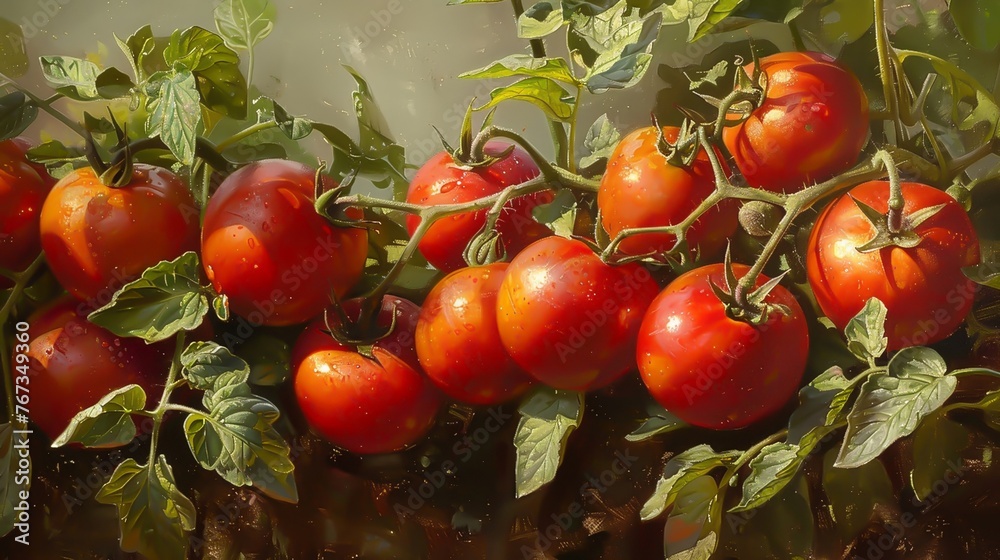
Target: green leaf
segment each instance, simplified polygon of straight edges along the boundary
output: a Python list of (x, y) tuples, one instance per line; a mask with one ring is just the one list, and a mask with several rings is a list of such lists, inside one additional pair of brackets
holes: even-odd
[(725, 77), (728, 71), (728, 61), (722, 60), (714, 65), (712, 68), (705, 72), (701, 73), (701, 77), (695, 80), (691, 80), (689, 88), (693, 91), (707, 84), (718, 85), (718, 81), (724, 77)]
[(632, 442), (642, 441), (650, 439), (658, 435), (675, 431), (687, 427), (687, 424), (668, 412), (664, 411), (663, 415), (654, 416), (644, 421), (641, 426), (626, 436), (626, 440)]
[(192, 454), (204, 468), (215, 471), (234, 486), (254, 485), (270, 497), (293, 503), (299, 501), (294, 476), (294, 466), (289, 456), (290, 448), (273, 426), (279, 415), (278, 409), (268, 401), (252, 395), (248, 386), (244, 383), (230, 383), (227, 387), (219, 387), (209, 415), (192, 412), (185, 421), (185, 431)]
[(146, 402), (146, 394), (140, 385), (131, 384), (111, 392), (103, 397), (96, 404), (77, 413), (59, 437), (52, 443), (52, 447), (60, 447), (70, 443), (79, 443), (87, 447), (96, 448), (117, 447), (131, 442), (136, 434), (136, 428), (130, 413), (144, 410)]
[(580, 424), (584, 411), (584, 397), (582, 393), (541, 388), (527, 396), (519, 407), (520, 418), (514, 438), (516, 453), (515, 477), (516, 481), (516, 496), (520, 498), (533, 492), (554, 479), (563, 455), (568, 437)]
[(718, 544), (717, 532), (712, 530), (712, 524), (718, 525), (718, 520), (712, 519), (719, 491), (717, 484), (712, 476), (697, 476), (679, 490), (673, 507), (666, 521), (664, 531), (664, 553), (668, 560), (709, 560)]
[(910, 474), (910, 481), (916, 497), (920, 502), (935, 494), (934, 485), (946, 479), (949, 473), (958, 473), (963, 468), (961, 453), (968, 446), (970, 433), (964, 426), (948, 419), (942, 411), (938, 411), (922, 422), (914, 434), (912, 450), (913, 456), (913, 467)]
[(949, 0), (949, 12), (959, 32), (965, 40), (978, 49), (985, 51), (995, 51), (1000, 43), (1000, 0)]
[(5, 18), (0, 17), (0, 72), (11, 78), (18, 78), (26, 74), (29, 68), (29, 62), (22, 27)]
[(577, 202), (573, 193), (568, 189), (562, 189), (557, 193), (552, 202), (537, 206), (532, 211), (533, 217), (540, 223), (547, 226), (557, 235), (570, 239), (573, 235), (577, 212)]
[(536, 58), (530, 55), (517, 54), (506, 57), (482, 68), (460, 74), (459, 78), (474, 79), (496, 79), (523, 76), (547, 78), (575, 86), (578, 82), (566, 60), (562, 58)]
[(744, 0), (689, 0), (690, 5), (688, 42), (694, 42), (702, 38), (740, 6)]
[(996, 137), (1000, 120), (1000, 108), (992, 94), (977, 81), (974, 77), (951, 62), (931, 54), (909, 50), (897, 50), (896, 52), (901, 62), (913, 58), (926, 60), (946, 83), (952, 96), (952, 119), (959, 129), (965, 131), (971, 130), (983, 122), (987, 125), (987, 138)]
[(126, 56), (138, 81), (145, 81), (148, 76), (156, 72), (166, 70), (166, 63), (161, 56), (152, 56), (158, 52), (162, 52), (166, 45), (166, 41), (162, 39), (159, 40), (153, 36), (150, 24), (139, 29), (124, 41), (115, 34), (115, 40), (119, 47)]
[(38, 109), (22, 92), (13, 92), (0, 98), (0, 141), (16, 137), (29, 127), (37, 117)]
[(184, 533), (195, 529), (196, 509), (190, 500), (177, 488), (171, 467), (161, 454), (153, 467), (137, 464), (134, 459), (127, 459), (118, 466), (107, 483), (97, 492), (96, 499), (99, 503), (117, 506), (120, 532), (120, 546), (124, 552), (137, 552), (152, 560), (174, 560), (185, 557), (189, 542)]
[(202, 113), (199, 106), (200, 96), (194, 75), (189, 70), (175, 74), (159, 83), (159, 97), (153, 101), (153, 109), (147, 120), (148, 133), (153, 137), (159, 136), (178, 160), (185, 165), (193, 165), (198, 128), (202, 121)]
[(475, 109), (479, 111), (489, 109), (504, 101), (511, 100), (519, 100), (528, 102), (541, 109), (550, 120), (567, 122), (573, 115), (572, 96), (556, 82), (547, 78), (529, 77), (516, 82), (510, 85), (494, 89), (490, 94), (491, 98), (488, 103)]
[(645, 521), (652, 519), (660, 515), (672, 505), (683, 487), (693, 480), (714, 470), (732, 463), (741, 455), (741, 451), (732, 451), (716, 452), (708, 445), (702, 444), (676, 455), (670, 459), (666, 465), (663, 477), (659, 480), (653, 494), (643, 506), (640, 512), (641, 519)]
[(307, 119), (299, 117), (294, 117), (288, 114), (286, 110), (279, 104), (273, 100), (273, 115), (279, 129), (284, 134), (291, 140), (299, 140), (308, 136), (312, 131), (312, 123)]
[(18, 472), (20, 455), (16, 447), (23, 447), (26, 443), (23, 435), (16, 437), (15, 431), (16, 427), (13, 423), (0, 424), (0, 536), (7, 535), (13, 528), (17, 520), (17, 512), (14, 508), (21, 504), (20, 492), (29, 490), (31, 479), (31, 463), (25, 471)]
[(888, 339), (885, 334), (885, 324), (887, 313), (887, 308), (881, 301), (874, 297), (869, 299), (859, 313), (850, 320), (844, 330), (848, 343), (848, 347), (855, 356), (864, 361), (871, 361), (880, 357), (887, 351)]
[(96, 64), (79, 58), (56, 56), (42, 56), (40, 60), (44, 77), (57, 91), (75, 100), (88, 101), (99, 99), (100, 95), (95, 82), (100, 70)]
[(199, 326), (209, 310), (208, 299), (200, 285), (200, 267), (196, 253), (188, 252), (172, 261), (163, 261), (146, 270), (139, 279), (127, 284), (115, 294), (109, 304), (91, 313), (88, 318), (93, 323), (103, 327), (120, 336), (132, 336), (142, 338), (148, 342), (157, 342), (171, 337), (181, 330), (192, 330)]
[(250, 370), (248, 364), (241, 358), (235, 356), (225, 347), (213, 342), (192, 342), (182, 353), (180, 358), (183, 375), (194, 388), (201, 390), (207, 390), (212, 388), (217, 378), (223, 374), (235, 372), (242, 375), (242, 382), (247, 382)]
[(527, 9), (517, 20), (517, 32), (519, 37), (527, 39), (542, 38), (556, 31), (565, 23), (564, 11), (560, 5), (553, 6), (553, 2), (543, 1), (536, 3)]
[(116, 99), (130, 96), (131, 92), (135, 86), (131, 79), (125, 74), (115, 68), (111, 67), (104, 70), (95, 78), (95, 86), (100, 97), (107, 99)]
[(873, 460), (897, 440), (910, 434), (916, 429), (922, 419), (942, 406), (953, 393), (957, 384), (955, 376), (945, 376), (946, 366), (942, 358), (933, 350), (923, 347), (911, 347), (902, 350), (893, 357), (888, 366), (888, 373), (874, 373), (866, 380), (848, 417), (848, 428), (836, 464), (837, 468), (853, 468), (861, 466)]
[(751, 471), (744, 482), (742, 498), (738, 505), (729, 510), (733, 512), (749, 510), (761, 506), (781, 491), (796, 475), (804, 459), (797, 445), (781, 442), (765, 446), (759, 454), (752, 459), (749, 464)]
[(639, 15), (639, 9), (630, 9), (626, 0), (621, 0), (608, 10), (591, 17), (577, 13), (573, 14), (571, 31), (575, 42), (583, 41), (596, 56), (588, 68), (584, 81), (590, 93), (603, 93), (611, 89), (621, 89), (633, 86), (640, 80), (648, 69), (652, 56), (651, 52), (664, 16), (656, 9), (644, 17)]
[(837, 450), (832, 448), (824, 457), (822, 484), (830, 504), (830, 512), (833, 516), (838, 530), (846, 541), (852, 541), (870, 522), (875, 509), (881, 503), (895, 503), (896, 499), (891, 481), (882, 462), (878, 460), (868, 462), (856, 469), (844, 469), (836, 466)]
[(192, 72), (197, 83), (197, 89), (202, 103), (206, 108), (224, 115), (238, 119), (245, 118), (247, 113), (247, 84), (239, 65), (239, 57), (235, 51), (227, 47), (222, 37), (208, 30), (198, 27), (192, 27), (182, 32), (176, 30), (171, 36), (170, 41), (164, 52), (164, 61), (179, 73)]
[(845, 377), (840, 367), (834, 366), (818, 376), (808, 385), (799, 391), (800, 406), (793, 412), (789, 420), (787, 442), (798, 445), (801, 454), (808, 454), (830, 433), (835, 430), (835, 425), (854, 389)]
[(581, 159), (580, 166), (584, 168), (588, 168), (610, 157), (621, 138), (621, 134), (608, 118), (606, 114), (602, 114), (589, 129), (585, 137), (584, 144), (590, 153)]
[(216, 8), (214, 12), (215, 23), (220, 35), (225, 39), (225, 43), (231, 48), (241, 50), (251, 49), (265, 39), (273, 30), (276, 17), (276, 7), (268, 0), (223, 0)]
[(253, 385), (264, 386), (275, 386), (283, 384), (291, 377), (291, 345), (280, 338), (266, 334), (257, 333), (239, 347), (239, 357), (246, 361), (249, 367), (249, 377), (248, 382)]
[(53, 178), (60, 179), (74, 169), (88, 165), (84, 151), (80, 148), (70, 148), (57, 141), (51, 141), (30, 149), (27, 153), (28, 160), (45, 165), (46, 169)]

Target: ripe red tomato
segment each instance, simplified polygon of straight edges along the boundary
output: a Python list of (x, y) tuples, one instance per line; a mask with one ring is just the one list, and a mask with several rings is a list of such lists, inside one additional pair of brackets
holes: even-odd
[[(300, 163), (282, 160), (266, 160), (247, 165), (228, 177), (212, 197), (206, 209), (202, 235), (202, 261), (207, 275), (217, 292), (228, 296), (231, 310), (258, 325), (289, 325), (305, 322), (319, 314), (330, 302), (331, 292), (343, 297), (360, 279), (367, 256), (367, 232), (363, 229), (335, 227), (314, 210), (314, 191), (315, 171)], [(328, 188), (334, 187), (332, 179), (323, 178)], [(351, 217), (361, 217), (359, 210)]]
[(933, 187), (917, 183), (903, 183), (904, 216), (925, 208), (944, 204), (939, 212), (914, 229), (923, 240), (914, 248), (889, 247), (865, 254), (857, 250), (874, 236), (875, 229), (851, 198), (882, 212), (888, 209), (889, 185), (887, 181), (872, 181), (858, 186), (828, 206), (816, 222), (810, 237), (807, 255), (807, 269), (809, 282), (824, 313), (838, 328), (843, 329), (852, 317), (858, 313), (869, 298), (876, 297), (887, 306), (886, 332), (890, 350), (936, 342), (948, 337), (960, 326), (972, 308), (976, 285), (963, 274), (961, 268), (979, 263), (980, 257), (978, 239), (970, 219), (960, 204), (947, 194)]
[[(309, 325), (296, 342), (292, 352), (295, 394), (299, 405), (307, 421), (314, 430), (333, 443), (351, 452), (367, 454), (397, 451), (413, 444), (427, 432), (433, 423), (441, 404), (441, 394), (421, 370), (414, 345), (414, 334), (420, 310), (414, 303), (392, 296), (385, 296), (377, 321), (380, 327), (389, 328), (395, 315), (396, 324), (393, 333), (371, 345), (371, 357), (362, 356), (358, 347), (341, 344), (326, 332), (326, 325), (321, 317)], [(350, 300), (344, 303), (344, 308), (350, 318), (357, 318), (360, 312), (360, 300)], [(329, 313), (331, 324), (335, 323), (335, 314)]]
[(6, 154), (15, 159), (20, 159), (26, 161), (29, 166), (33, 168), (49, 189), (57, 182), (48, 172), (45, 165), (31, 162), (27, 160), (27, 153), (33, 146), (31, 142), (27, 138), (21, 137), (16, 137), (8, 141), (0, 142), (0, 154)]
[[(658, 135), (654, 127), (646, 127), (633, 132), (620, 141), (609, 159), (607, 170), (602, 179), (598, 197), (603, 227), (613, 239), (624, 229), (673, 225), (682, 221), (715, 190), (714, 172), (703, 148), (690, 168), (677, 167), (669, 163), (658, 149)], [(710, 255), (719, 251), (736, 230), (738, 206), (731, 201), (725, 201), (702, 216), (688, 232), (687, 238), (691, 249), (699, 248), (702, 255)], [(623, 253), (637, 255), (666, 251), (672, 248), (676, 238), (669, 234), (644, 234), (629, 237), (618, 246)], [(663, 127), (663, 137), (669, 142), (676, 142), (680, 130), (675, 127)]]
[(508, 266), (505, 262), (485, 266), (465, 268), (449, 274), (432, 289), (423, 304), (416, 330), (416, 350), (423, 369), (439, 388), (454, 399), (470, 404), (487, 405), (502, 403), (523, 393), (533, 382), (532, 378), (512, 360), (504, 348), (497, 326), (497, 296)]
[(31, 393), (30, 416), (33, 422), (52, 439), (57, 438), (78, 412), (97, 403), (99, 399), (111, 391), (130, 384), (138, 384), (146, 391), (148, 402), (155, 405), (162, 391), (168, 368), (153, 347), (136, 338), (121, 338), (89, 322), (74, 311), (80, 302), (70, 299), (62, 299), (29, 317), (28, 349), (25, 355), (26, 363), (13, 359), (13, 376), (27, 375)]
[[(467, 202), (494, 194), (509, 186), (525, 182), (538, 176), (540, 171), (525, 151), (517, 147), (510, 155), (486, 167), (465, 169), (457, 165), (449, 153), (441, 152), (430, 159), (419, 169), (409, 187), (407, 202), (428, 206)], [(422, 239), (417, 247), (430, 264), (443, 271), (450, 272), (466, 266), (462, 255), (469, 242), (485, 224), (487, 209), (455, 215), (436, 222)], [(513, 256), (535, 240), (552, 234), (549, 229), (532, 218), (532, 211), (535, 207), (552, 201), (553, 195), (549, 190), (516, 198), (508, 202), (497, 222), (497, 230), (508, 255)], [(501, 142), (489, 142), (485, 147), (486, 155), (497, 156), (509, 146)], [(421, 221), (419, 217), (411, 214), (406, 222), (411, 236)]]
[[(811, 183), (825, 180), (856, 162), (867, 139), (868, 131), (868, 102), (863, 89), (856, 77), (825, 54), (809, 52), (786, 52), (760, 58), (762, 70), (767, 79), (765, 99), (743, 123), (724, 129), (723, 141), (750, 185), (776, 192), (794, 192)], [(749, 74), (753, 75), (754, 65), (745, 66)]]
[(584, 243), (559, 237), (547, 237), (529, 246), (512, 261), (497, 296), (498, 327), (504, 345), (513, 360), (539, 381), (557, 389), (576, 390), (592, 390), (607, 386), (635, 366), (634, 355), (637, 332), (643, 314), (660, 289), (646, 268), (634, 263), (615, 267), (605, 263)]
[[(774, 310), (763, 325), (757, 326), (730, 318), (726, 313), (725, 306), (712, 291), (710, 281), (719, 286), (725, 285), (724, 264), (712, 264), (685, 273), (668, 285), (649, 308), (639, 331), (637, 358), (641, 375), (652, 396), (668, 410), (689, 424), (712, 429), (737, 429), (777, 412), (797, 391), (806, 365), (809, 343), (807, 326), (801, 307), (788, 290), (779, 285), (766, 298), (766, 303), (786, 305), (791, 312), (787, 314)], [(734, 271), (738, 278), (746, 274), (750, 267), (734, 263)], [(757, 282), (758, 287), (769, 280), (761, 274)]]
[(71, 172), (56, 184), (42, 207), (40, 227), (42, 246), (53, 274), (70, 293), (82, 300), (93, 300), (96, 307), (106, 304), (117, 290), (160, 261), (173, 259), (185, 252), (197, 249), (199, 211), (187, 187), (178, 176), (166, 169), (138, 163), (134, 166), (132, 181), (125, 187), (115, 188), (103, 185), (90, 167)]
[[(24, 159), (22, 147), (13, 140), (0, 142), (0, 267), (17, 272), (28, 267), (41, 251), (39, 224), (42, 205), (51, 186)], [(11, 286), (9, 279), (0, 276), (0, 290)]]

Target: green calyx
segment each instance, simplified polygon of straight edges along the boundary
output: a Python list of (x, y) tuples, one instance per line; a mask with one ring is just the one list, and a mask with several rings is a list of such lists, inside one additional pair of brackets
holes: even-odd
[(891, 208), (886, 214), (879, 211), (851, 196), (852, 200), (865, 217), (876, 231), (870, 240), (856, 248), (859, 252), (866, 253), (876, 251), (889, 247), (912, 248), (916, 247), (922, 242), (923, 237), (915, 231), (920, 225), (938, 213), (946, 204), (941, 204), (919, 210), (907, 215), (898, 210), (898, 218), (894, 216), (895, 212)]
[(758, 288), (748, 291), (743, 286), (742, 279), (737, 279), (733, 270), (729, 249), (727, 248), (724, 266), (725, 274), (725, 286), (719, 286), (710, 281), (710, 286), (714, 293), (725, 306), (726, 315), (731, 319), (747, 323), (755, 327), (767, 324), (773, 313), (790, 314), (792, 310), (782, 304), (769, 303), (765, 300), (779, 284), (787, 272), (769, 280)]

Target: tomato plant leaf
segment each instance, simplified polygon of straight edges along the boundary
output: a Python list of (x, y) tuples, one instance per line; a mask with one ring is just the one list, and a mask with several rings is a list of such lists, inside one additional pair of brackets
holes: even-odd
[(590, 153), (581, 159), (580, 166), (585, 169), (608, 159), (620, 140), (621, 135), (617, 128), (611, 123), (606, 114), (602, 114), (592, 125), (585, 136), (584, 144)]
[(837, 429), (835, 425), (853, 391), (852, 387), (840, 367), (834, 366), (818, 376), (799, 392), (800, 405), (792, 414), (789, 420), (787, 442), (798, 446), (801, 454), (808, 454), (830, 433)]
[(671, 511), (666, 521), (664, 531), (664, 552), (667, 560), (709, 560), (717, 547), (719, 519), (714, 519), (717, 515), (712, 515), (717, 507), (719, 489), (715, 480), (711, 476), (703, 475), (694, 478), (679, 491)]
[(573, 99), (565, 89), (552, 79), (539, 77), (528, 77), (509, 85), (494, 89), (490, 94), (491, 98), (489, 102), (475, 110), (479, 111), (489, 109), (507, 100), (519, 100), (529, 102), (542, 110), (549, 119), (555, 121), (566, 122), (572, 117), (573, 111), (572, 103)]
[(70, 443), (79, 443), (87, 447), (96, 448), (114, 447), (124, 445), (133, 440), (136, 434), (136, 428), (130, 413), (144, 410), (146, 402), (146, 393), (140, 385), (131, 384), (111, 392), (103, 397), (95, 404), (77, 413), (62, 433), (52, 444), (52, 447), (60, 447)]
[(16, 91), (0, 97), (0, 141), (16, 137), (29, 127), (37, 117), (38, 109), (36, 105), (26, 98), (22, 92)]
[(958, 31), (969, 44), (983, 51), (994, 51), (1000, 44), (1000, 0), (949, 0), (949, 11)]
[[(250, 367), (242, 358), (233, 355), (228, 348), (213, 342), (192, 342), (182, 353), (180, 359), (183, 375), (194, 388), (201, 390), (207, 390), (212, 388), (217, 378), (226, 373), (235, 372), (249, 377)], [(242, 380), (246, 382), (246, 377)]]
[(844, 331), (847, 339), (848, 347), (855, 356), (862, 360), (871, 362), (885, 353), (887, 349), (888, 339), (885, 333), (885, 324), (887, 313), (887, 308), (881, 301), (873, 297), (868, 300), (863, 308), (847, 324)]
[(761, 506), (777, 494), (795, 477), (804, 459), (797, 445), (780, 442), (765, 446), (759, 454), (752, 459), (749, 464), (751, 471), (744, 482), (742, 498), (738, 505), (729, 510), (733, 512), (744, 511)]
[(192, 27), (182, 32), (177, 30), (171, 35), (169, 43), (163, 53), (164, 59), (168, 65), (176, 70), (190, 71), (196, 80), (201, 103), (210, 110), (237, 119), (245, 118), (247, 114), (247, 82), (239, 66), (239, 57), (236, 52), (227, 46), (221, 36), (200, 27)]
[(242, 50), (251, 49), (262, 41), (272, 32), (276, 18), (276, 8), (270, 0), (223, 0), (216, 8), (214, 12), (214, 20), (219, 33), (224, 39), (227, 46), (233, 49)]
[(830, 511), (834, 518), (838, 530), (846, 541), (851, 541), (868, 525), (877, 505), (881, 503), (892, 503), (896, 501), (891, 480), (881, 460), (872, 460), (857, 468), (847, 469), (837, 467), (834, 461), (838, 459), (836, 449), (831, 449), (824, 457), (822, 485), (830, 504)]
[(101, 98), (95, 83), (100, 70), (97, 65), (89, 61), (73, 57), (55, 56), (42, 56), (40, 59), (43, 76), (57, 91), (72, 99), (83, 101), (91, 101)]
[(280, 104), (272, 100), (273, 108), (273, 117), (279, 129), (284, 134), (291, 140), (299, 140), (308, 136), (312, 131), (312, 122), (304, 118), (291, 116), (287, 112)]
[(150, 136), (154, 137), (159, 136), (177, 159), (184, 165), (190, 165), (194, 162), (197, 133), (202, 120), (202, 113), (199, 106), (200, 97), (195, 76), (189, 71), (183, 71), (166, 78), (156, 84), (156, 98), (152, 100), (152, 109), (147, 120), (147, 129)]
[(946, 479), (949, 473), (958, 473), (962, 467), (961, 452), (968, 446), (970, 433), (964, 426), (949, 419), (946, 414), (939, 410), (923, 421), (914, 434), (912, 449), (913, 457), (913, 467), (910, 473), (910, 481), (917, 500), (923, 501), (935, 493), (934, 485)]
[(693, 480), (712, 471), (717, 468), (730, 464), (740, 456), (741, 451), (733, 451), (715, 452), (708, 444), (702, 444), (685, 451), (671, 458), (666, 464), (663, 476), (658, 482), (653, 494), (643, 506), (640, 512), (641, 519), (645, 521), (657, 517), (671, 506), (684, 486)]
[(83, 148), (67, 147), (58, 141), (51, 141), (30, 149), (27, 153), (29, 161), (42, 164), (53, 178), (60, 179), (74, 169), (88, 165)]
[(690, 7), (688, 16), (689, 28), (688, 42), (695, 42), (709, 33), (712, 29), (726, 18), (742, 4), (745, 0), (689, 0)]
[(481, 68), (460, 74), (459, 78), (474, 79), (496, 79), (523, 76), (547, 78), (575, 86), (578, 82), (566, 60), (562, 58), (536, 58), (530, 55), (516, 54), (506, 57)]
[(0, 17), (0, 72), (11, 78), (19, 78), (29, 71), (29, 59), (27, 53), (23, 31), (21, 26), (5, 18)]
[(95, 86), (99, 96), (105, 99), (115, 99), (128, 97), (135, 86), (131, 79), (125, 74), (114, 67), (110, 67), (100, 72), (95, 81)]
[(722, 60), (714, 65), (712, 68), (704, 72), (700, 72), (701, 77), (692, 80), (690, 79), (689, 90), (694, 91), (705, 85), (718, 85), (718, 81), (726, 76), (729, 65), (728, 61)]
[(290, 448), (273, 426), (279, 415), (278, 409), (270, 402), (251, 394), (244, 374), (242, 383), (231, 383), (228, 390), (219, 387), (210, 414), (192, 413), (185, 419), (185, 431), (192, 454), (205, 469), (213, 470), (234, 486), (254, 485), (270, 497), (293, 503), (299, 501), (294, 476), (294, 466), (289, 456)]
[(675, 431), (687, 427), (688, 425), (672, 414), (664, 410), (662, 413), (651, 417), (646, 420), (635, 430), (626, 436), (626, 441), (635, 442), (647, 440), (659, 435)]
[(516, 483), (516, 494), (518, 498), (528, 495), (554, 479), (562, 458), (568, 438), (581, 422), (584, 411), (584, 397), (582, 393), (541, 388), (527, 396), (519, 407), (520, 418), (514, 438), (516, 453), (515, 477)]
[(137, 81), (143, 82), (153, 73), (168, 69), (162, 56), (153, 56), (162, 53), (167, 43), (167, 38), (154, 38), (150, 24), (139, 29), (125, 40), (115, 36), (116, 43), (128, 59)]
[(912, 433), (923, 419), (943, 405), (955, 390), (957, 379), (953, 376), (946, 376), (946, 366), (943, 359), (933, 350), (923, 347), (911, 347), (902, 350), (893, 357), (888, 366), (888, 373), (874, 373), (865, 381), (847, 418), (848, 427), (835, 467), (840, 468), (853, 468), (861, 466), (873, 460), (897, 440)]
[(134, 459), (127, 459), (116, 468), (110, 479), (96, 494), (96, 500), (100, 503), (117, 506), (120, 529), (120, 546), (124, 552), (137, 552), (152, 560), (172, 560), (185, 557), (189, 545), (185, 533), (195, 528), (196, 510), (192, 502), (177, 488), (172, 470), (165, 457), (160, 455), (153, 467), (138, 464)]
[(238, 356), (248, 364), (249, 370), (248, 384), (261, 386), (278, 386), (287, 381), (291, 376), (291, 345), (280, 338), (266, 334), (259, 333), (254, 335), (245, 343), (240, 346)]
[(526, 39), (542, 38), (558, 30), (565, 22), (564, 11), (557, 1), (553, 6), (553, 2), (541, 1), (531, 6), (518, 17), (517, 24), (517, 33), (519, 37)]
[(31, 480), (31, 462), (29, 461), (27, 469), (19, 470), (20, 455), (17, 449), (27, 446), (23, 438), (19, 441), (15, 433), (16, 425), (8, 422), (0, 425), (0, 536), (6, 535), (13, 529), (16, 522), (18, 513), (14, 508), (21, 504), (20, 493), (28, 490)]
[[(630, 9), (626, 0), (621, 0), (608, 10), (593, 16), (572, 13), (571, 45), (583, 43), (593, 54), (593, 60), (586, 64), (588, 71), (583, 80), (591, 93), (604, 93), (611, 89), (629, 88), (639, 82), (648, 69), (652, 56), (651, 52), (664, 16), (656, 9), (643, 17), (637, 9)], [(585, 63), (588, 57), (583, 57)]]
[(140, 278), (127, 284), (113, 296), (111, 302), (90, 314), (88, 320), (120, 336), (140, 337), (149, 342), (157, 342), (171, 337), (181, 330), (192, 330), (200, 325), (209, 308), (208, 299), (200, 285), (200, 266), (196, 253), (188, 252), (172, 261), (163, 261), (146, 270)]
[(574, 232), (577, 212), (577, 202), (573, 193), (568, 189), (562, 189), (557, 193), (552, 202), (537, 206), (532, 210), (532, 214), (536, 221), (550, 228), (556, 235), (567, 238), (571, 238)]

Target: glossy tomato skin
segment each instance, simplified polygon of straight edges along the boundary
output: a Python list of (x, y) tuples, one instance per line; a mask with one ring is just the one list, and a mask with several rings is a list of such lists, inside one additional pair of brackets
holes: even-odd
[(549, 237), (536, 242), (514, 258), (501, 285), (497, 300), (498, 327), (503, 344), (514, 361), (540, 382), (557, 389), (589, 391), (609, 385), (635, 366), (635, 342), (642, 316), (660, 289), (647, 269), (635, 263), (614, 267), (606, 264), (584, 243), (559, 237)]
[[(518, 146), (509, 156), (489, 166), (467, 170), (459, 167), (449, 153), (443, 151), (434, 156), (419, 169), (409, 187), (407, 202), (420, 205), (431, 206), (466, 202), (494, 194), (511, 185), (522, 183), (539, 176), (540, 171), (525, 151)], [(418, 247), (428, 262), (440, 270), (450, 272), (466, 266), (462, 255), (469, 242), (485, 224), (487, 209), (448, 217), (436, 222), (422, 239)], [(533, 219), (532, 211), (536, 206), (550, 202), (554, 195), (549, 191), (542, 191), (516, 198), (506, 204), (496, 225), (508, 256), (514, 256), (533, 241), (552, 234), (550, 230)], [(485, 146), (485, 154), (498, 156), (509, 144), (492, 141)], [(411, 214), (407, 221), (408, 233), (413, 234), (420, 222), (420, 217)]]
[[(602, 179), (598, 195), (598, 203), (604, 228), (613, 239), (624, 229), (673, 225), (682, 221), (715, 190), (715, 181), (712, 167), (704, 150), (700, 152), (690, 168), (673, 166), (658, 150), (658, 135), (654, 127), (646, 127), (632, 132), (619, 142), (609, 159), (607, 170)], [(687, 233), (689, 246), (699, 248), (702, 255), (716, 254), (736, 230), (738, 207), (733, 201), (724, 201), (702, 216)], [(620, 245), (621, 252), (631, 255), (639, 255), (670, 250), (674, 246), (675, 236), (668, 234), (643, 234), (626, 238)], [(680, 130), (675, 127), (663, 127), (663, 137), (670, 143), (676, 142)]]
[[(0, 267), (15, 271), (21, 271), (29, 266), (41, 251), (39, 228), (40, 216), (43, 203), (51, 186), (24, 158), (22, 147), (17, 139), (0, 142)], [(6, 277), (0, 277), (0, 290), (12, 286)]]
[[(762, 71), (767, 77), (766, 96), (762, 104), (743, 123), (723, 129), (724, 143), (750, 185), (776, 192), (795, 192), (814, 182), (820, 182), (855, 164), (867, 139), (868, 131), (868, 102), (862, 86), (855, 76), (824, 54), (808, 52), (785, 52), (761, 58)], [(751, 76), (754, 68), (751, 63), (746, 67)]]
[(873, 252), (863, 253), (855, 249), (873, 238), (874, 229), (855, 204), (852, 197), (883, 213), (888, 209), (889, 186), (887, 181), (872, 181), (858, 186), (828, 206), (818, 219), (811, 233), (807, 255), (807, 270), (809, 282), (824, 313), (841, 331), (872, 296), (880, 299), (887, 307), (886, 330), (889, 350), (937, 342), (949, 336), (962, 324), (972, 307), (977, 285), (963, 274), (961, 268), (979, 263), (980, 258), (978, 237), (964, 208), (946, 193), (930, 186), (918, 183), (903, 183), (904, 216), (921, 209), (943, 204), (942, 209), (914, 230), (923, 240), (914, 248), (889, 247)]
[(127, 186), (116, 188), (103, 185), (91, 168), (82, 168), (69, 173), (53, 187), (42, 208), (40, 229), (42, 246), (53, 274), (70, 293), (82, 300), (91, 300), (98, 306), (107, 303), (116, 291), (150, 267), (164, 260), (172, 260), (185, 252), (197, 250), (199, 212), (188, 188), (178, 176), (163, 168), (137, 163), (134, 167), (132, 180)]
[(36, 172), (49, 189), (58, 181), (48, 173), (45, 165), (32, 162), (27, 159), (27, 152), (34, 146), (29, 139), (22, 137), (17, 137), (0, 143), (0, 154), (5, 154), (15, 159), (20, 159), (26, 161)]
[[(33, 422), (51, 439), (57, 438), (67, 426), (76, 413), (97, 403), (99, 399), (111, 391), (130, 384), (138, 384), (146, 391), (148, 404), (155, 406), (166, 379), (168, 367), (151, 346), (147, 346), (141, 339), (119, 337), (91, 323), (74, 311), (80, 302), (70, 299), (61, 299), (29, 318), (27, 361), (28, 386), (31, 392), (30, 416)], [(24, 374), (16, 368), (20, 365), (15, 358), (13, 372), (15, 376)]]
[[(303, 164), (282, 160), (267, 160), (247, 165), (228, 177), (212, 197), (206, 209), (202, 235), (202, 261), (207, 275), (217, 292), (228, 296), (231, 311), (259, 325), (281, 326), (302, 323), (314, 317), (330, 304), (331, 292), (343, 297), (360, 278), (367, 255), (367, 232), (362, 228), (336, 228), (314, 210), (314, 193), (315, 171)], [(360, 211), (351, 208), (351, 217), (360, 217)]]
[(416, 350), (423, 369), (435, 384), (447, 395), (461, 402), (478, 405), (493, 405), (507, 401), (524, 393), (534, 381), (507, 353), (500, 338), (497, 322), (497, 296), (508, 266), (507, 262), (490, 265), (460, 269), (443, 278), (430, 292), (423, 304), (416, 330)]
[[(766, 303), (787, 305), (791, 313), (773, 312), (766, 323), (758, 327), (727, 317), (724, 305), (712, 291), (710, 284), (725, 285), (724, 264), (711, 264), (685, 273), (668, 285), (652, 304), (643, 320), (638, 339), (637, 358), (642, 379), (653, 397), (670, 412), (689, 424), (710, 429), (735, 429), (747, 426), (780, 410), (798, 389), (806, 366), (809, 344), (808, 330), (802, 309), (788, 290), (779, 285), (767, 296)], [(734, 273), (741, 278), (750, 268), (734, 263)], [(758, 278), (757, 287), (769, 280), (762, 275)]]
[[(307, 421), (315, 431), (333, 443), (351, 452), (362, 454), (386, 453), (404, 449), (423, 437), (432, 425), (442, 403), (442, 395), (421, 370), (415, 347), (414, 334), (420, 310), (414, 303), (392, 296), (385, 296), (378, 318), (379, 327), (389, 328), (395, 314), (396, 325), (392, 333), (371, 346), (374, 359), (363, 356), (356, 347), (339, 344), (328, 332), (322, 318), (316, 320), (301, 334), (292, 350), (292, 364), (297, 401)], [(358, 300), (348, 300), (343, 306), (349, 317), (356, 318), (360, 309)]]

